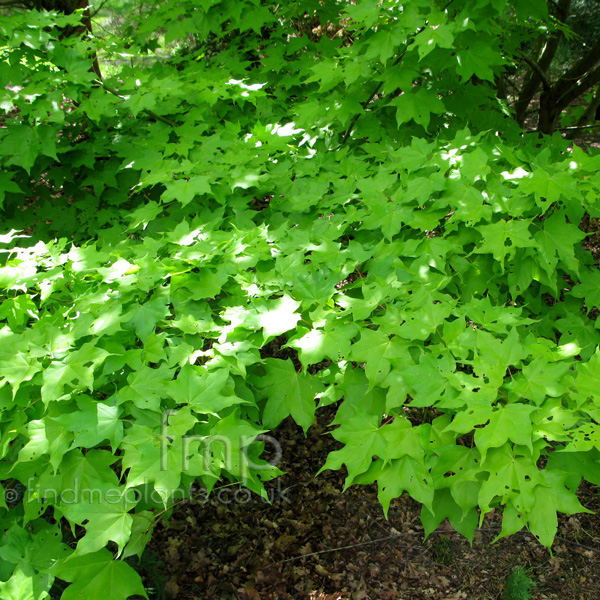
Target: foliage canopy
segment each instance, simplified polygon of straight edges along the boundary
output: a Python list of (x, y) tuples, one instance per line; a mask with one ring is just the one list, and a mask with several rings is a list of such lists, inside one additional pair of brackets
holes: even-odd
[[(550, 548), (557, 528), (557, 514), (585, 511), (575, 495), (582, 478), (599, 485), (600, 275), (579, 224), (600, 217), (600, 157), (569, 145), (559, 136), (525, 135), (495, 87), (527, 43), (554, 23), (541, 0), (362, 1), (355, 4), (337, 1), (155, 0), (142, 20), (130, 19), (118, 36), (67, 35), (80, 29), (83, 13), (15, 11), (0, 18), (0, 78), (10, 84), (1, 90), (0, 201), (3, 212), (0, 325), (0, 474), (7, 496), (0, 509), (0, 596), (9, 600), (47, 597), (55, 578), (70, 583), (61, 598), (117, 599), (145, 593), (139, 577), (123, 559), (142, 554), (156, 520), (169, 512), (174, 494), (198, 481), (210, 491), (223, 478), (264, 495), (263, 483), (280, 472), (261, 457), (261, 435), (290, 415), (306, 432), (318, 407), (337, 405), (333, 435), (344, 447), (330, 454), (323, 469), (347, 468), (347, 484), (376, 482), (384, 511), (404, 491), (421, 503), (426, 535), (445, 519), (470, 540), (482, 517), (494, 509), (503, 515), (501, 538), (526, 527)], [(164, 44), (179, 43), (182, 49), (167, 58), (157, 50)], [(99, 80), (95, 59), (116, 65)], [(96, 490), (104, 500), (93, 503), (80, 490)]]

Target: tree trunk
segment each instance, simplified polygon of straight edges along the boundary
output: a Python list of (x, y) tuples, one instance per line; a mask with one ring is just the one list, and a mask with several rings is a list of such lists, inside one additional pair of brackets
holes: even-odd
[[(580, 69), (576, 69), (577, 65), (549, 89), (543, 92), (540, 99), (538, 129), (541, 133), (552, 134), (558, 119), (563, 110), (587, 91), (600, 83), (600, 65), (584, 74), (582, 74)], [(589, 54), (598, 53), (595, 64), (600, 62), (600, 41)], [(587, 55), (581, 62), (585, 61), (586, 65), (595, 65), (589, 59), (591, 55)], [(568, 74), (572, 71), (582, 75), (576, 78)]]
[(552, 88), (542, 92), (540, 99), (540, 104), (538, 114), (538, 124), (537, 129), (540, 133), (551, 134), (554, 132), (561, 111), (557, 110), (557, 100)]
[[(84, 10), (81, 26), (74, 28), (66, 28), (60, 36), (64, 38), (75, 36), (82, 36), (88, 33), (92, 35), (92, 25), (89, 4), (89, 0), (7, 0), (0, 0), (0, 8), (5, 7), (42, 11), (43, 10), (60, 12), (67, 15), (73, 14), (77, 10)], [(92, 55), (93, 61), (92, 71), (101, 79), (101, 74), (97, 57), (96, 52)]]
[[(67, 14), (71, 14), (78, 10), (83, 10), (82, 25), (76, 28), (70, 28), (65, 32), (63, 37), (82, 36), (88, 33), (92, 35), (92, 26), (89, 3), (89, 0), (41, 0), (42, 8), (46, 10), (55, 10)], [(102, 78), (96, 51), (92, 54), (93, 61), (92, 70), (101, 80)]]
[[(528, 107), (542, 84), (542, 80), (538, 73), (531, 68), (526, 77), (515, 106), (516, 116), (517, 122), (522, 126), (524, 122)], [(539, 66), (541, 72), (546, 74), (555, 55), (563, 35), (562, 30), (557, 30), (548, 39), (545, 45), (541, 51), (541, 56), (538, 61), (539, 50), (536, 50), (536, 55), (532, 58)], [(560, 0), (556, 3), (557, 11), (556, 18), (562, 22), (566, 21), (569, 15), (571, 4), (571, 0)]]

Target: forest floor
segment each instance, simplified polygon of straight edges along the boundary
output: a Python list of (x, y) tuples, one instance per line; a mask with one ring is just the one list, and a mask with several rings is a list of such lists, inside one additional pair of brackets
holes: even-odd
[[(327, 471), (315, 478), (328, 453), (340, 446), (326, 431), (334, 413), (324, 408), (305, 439), (300, 428), (288, 419), (272, 434), (282, 446), (281, 467), (287, 474), (267, 484), (272, 496), (272, 504), (227, 487), (228, 493), (205, 503), (188, 501), (178, 506), (169, 521), (158, 526), (140, 570), (148, 588), (155, 588), (155, 598), (268, 600), (501, 600), (507, 579), (515, 568), (527, 569), (536, 586), (529, 596), (513, 596), (514, 600), (584, 600), (600, 599), (600, 523), (595, 514), (559, 515), (559, 530), (551, 553), (525, 531), (491, 544), (500, 529), (500, 514), (490, 513), (476, 533), (472, 544), (444, 524), (424, 542), (419, 505), (406, 496), (393, 501), (386, 521), (377, 498), (376, 486), (354, 486), (342, 493), (344, 473)], [(581, 488), (580, 500), (587, 509), (600, 511), (600, 489), (586, 485)]]

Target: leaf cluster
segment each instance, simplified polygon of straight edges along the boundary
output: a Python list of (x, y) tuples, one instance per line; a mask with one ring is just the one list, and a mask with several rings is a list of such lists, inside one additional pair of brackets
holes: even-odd
[[(5, 228), (0, 238), (0, 475), (7, 499), (0, 509), (1, 597), (45, 598), (55, 578), (71, 583), (62, 598), (145, 595), (141, 582), (124, 558), (142, 555), (155, 523), (197, 484), (209, 491), (225, 481), (266, 496), (263, 483), (281, 472), (264, 458), (262, 436), (290, 415), (306, 432), (320, 406), (337, 405), (333, 436), (344, 445), (328, 457), (323, 469), (347, 468), (347, 484), (376, 482), (384, 511), (405, 491), (422, 504), (422, 519), (427, 535), (446, 519), (469, 539), (487, 512), (503, 513), (501, 538), (527, 527), (546, 546), (553, 544), (558, 514), (585, 511), (575, 495), (582, 479), (600, 483), (597, 380), (600, 376), (598, 268), (584, 244), (583, 219), (599, 217), (600, 159), (560, 140), (523, 135), (494, 94), (492, 82), (508, 61), (497, 35), (508, 12), (534, 19), (539, 3), (488, 1), (381, 3), (293, 2), (289, 4), (193, 1), (155, 3), (151, 14), (119, 39), (60, 38), (60, 29), (79, 17), (47, 13), (18, 13), (0, 21), (0, 76), (11, 84), (1, 91), (0, 186)], [(169, 40), (207, 40), (168, 60), (131, 62), (100, 82), (92, 69), (94, 51), (109, 56), (149, 54), (160, 25)], [(20, 502), (8, 498), (15, 481), (26, 487)], [(92, 490), (102, 498), (97, 503), (81, 492)]]

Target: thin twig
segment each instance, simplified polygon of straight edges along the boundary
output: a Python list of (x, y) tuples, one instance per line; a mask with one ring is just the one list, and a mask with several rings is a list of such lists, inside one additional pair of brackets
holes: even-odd
[[(345, 546), (313, 552), (297, 556), (270, 564), (267, 566), (271, 566), (290, 562), (308, 557), (355, 548), (409, 536), (418, 535), (424, 531), (411, 531), (409, 532), (392, 534), (379, 538)], [(449, 532), (441, 530), (436, 530), (432, 532), (432, 534), (443, 533), (457, 533), (453, 531)], [(406, 545), (402, 545), (401, 548), (414, 548), (417, 546)], [(486, 531), (492, 529), (486, 528), (477, 528), (476, 531)]]
[[(340, 146), (342, 146), (346, 141), (361, 114), (357, 113), (352, 119), (349, 125), (343, 134)], [(383, 86), (384, 81), (382, 79), (366, 102), (360, 103), (364, 110), (372, 102)], [(397, 57), (389, 68), (391, 68), (398, 65), (406, 53), (410, 44), (414, 41), (414, 36), (406, 42), (407, 46)], [(455, 0), (449, 0), (442, 9), (443, 13), (447, 10), (454, 1)], [(420, 28), (416, 33), (420, 33), (424, 28)]]
[[(340, 145), (343, 145), (346, 141), (349, 135), (356, 123), (361, 113), (357, 113), (352, 119), (343, 136)], [(367, 101), (361, 104), (364, 110), (368, 104), (372, 101), (380, 90), (383, 84), (382, 80), (377, 86)]]
[(600, 553), (600, 549), (585, 545), (568, 539), (557, 536), (555, 536), (555, 539), (559, 540), (565, 543), (566, 543), (585, 549), (598, 553)]
[(595, 124), (582, 126), (575, 126), (558, 128), (560, 131), (575, 130), (587, 129), (596, 128), (600, 127), (600, 123)]
[[(160, 121), (174, 128), (179, 126), (178, 124), (148, 109), (143, 109), (142, 111), (152, 118), (156, 120)], [(96, 83), (104, 88), (108, 92), (122, 99), (125, 99), (121, 94), (112, 88), (102, 81), (96, 79)]]
[[(270, 566), (281, 564), (313, 556), (355, 548), (368, 545), (399, 538), (403, 534), (394, 534), (392, 535), (376, 539), (340, 547), (318, 551), (297, 556), (270, 564)], [(411, 548), (412, 546), (403, 545), (402, 548)]]
[[(596, 124), (581, 126), (561, 127), (555, 129), (561, 131), (567, 131), (580, 130), (591, 129), (600, 127), (600, 123)], [(538, 133), (538, 129), (528, 129), (523, 131), (525, 133)]]
[(103, 0), (98, 8), (90, 15), (90, 19), (95, 17), (98, 13), (105, 5), (109, 0)]
[[(424, 532), (414, 531), (394, 534), (375, 539), (344, 546), (318, 551), (296, 556), (269, 564), (268, 567), (282, 564), (298, 560), (309, 557), (356, 548), (377, 543), (379, 543), (408, 536), (417, 535)], [(600, 554), (600, 549), (585, 545), (556, 535), (555, 539), (571, 545), (595, 552)], [(501, 531), (501, 527), (483, 527), (474, 529), (477, 532), (484, 532)], [(457, 533), (455, 530), (450, 532), (437, 529), (430, 534)], [(404, 544), (398, 547), (409, 549), (417, 546)], [(525, 535), (531, 532), (522, 530), (516, 533)]]
[[(345, 143), (352, 130), (361, 114), (361, 113), (355, 114), (347, 128), (344, 133), (341, 141), (340, 146)], [(378, 84), (370, 96), (365, 102), (360, 103), (364, 111), (367, 107), (374, 99), (381, 89), (384, 83), (383, 79)], [(397, 57), (392, 64), (390, 68), (398, 65), (406, 53), (407, 49), (404, 49)]]

